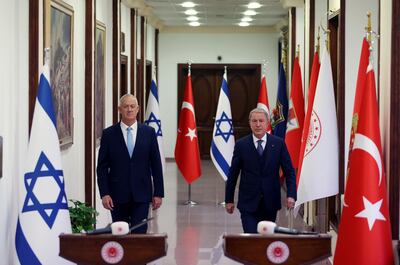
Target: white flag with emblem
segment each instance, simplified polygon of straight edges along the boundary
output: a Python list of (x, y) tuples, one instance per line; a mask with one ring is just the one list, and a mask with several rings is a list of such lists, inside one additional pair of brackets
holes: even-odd
[(314, 103), (313, 105), (308, 134), (302, 165), (299, 165), (298, 176), (297, 195), (296, 208), (306, 202), (335, 195), (338, 193), (338, 165), (339, 153), (338, 132), (333, 82), (330, 57), (329, 52), (325, 49), (322, 59), (316, 89)]

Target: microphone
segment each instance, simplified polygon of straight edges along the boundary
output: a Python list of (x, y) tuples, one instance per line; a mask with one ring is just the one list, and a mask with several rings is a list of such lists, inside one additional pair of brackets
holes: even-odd
[(129, 224), (127, 222), (121, 221), (114, 222), (110, 225), (106, 226), (107, 227), (87, 231), (86, 234), (91, 235), (106, 234), (111, 233), (114, 235), (124, 235), (128, 234), (153, 219), (154, 219), (154, 217), (150, 217), (152, 218), (144, 219), (139, 223), (129, 228)]
[(111, 231), (113, 235), (125, 235), (129, 233), (130, 232), (129, 228), (129, 224), (128, 223), (123, 221), (118, 221), (120, 222), (115, 222), (111, 224)]
[(316, 235), (319, 233), (315, 232), (303, 231), (296, 230), (298, 229), (293, 229), (282, 227), (277, 226), (276, 223), (269, 221), (262, 221), (258, 223), (257, 228), (257, 232), (264, 235), (270, 235), (276, 233), (286, 234), (293, 235), (305, 234), (312, 235)]

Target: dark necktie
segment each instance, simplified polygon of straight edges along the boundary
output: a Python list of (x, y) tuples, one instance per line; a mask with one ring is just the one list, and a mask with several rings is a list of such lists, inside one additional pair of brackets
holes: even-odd
[(257, 151), (260, 156), (262, 156), (263, 152), (263, 149), (262, 144), (263, 140), (258, 140), (257, 143), (258, 143), (257, 146)]

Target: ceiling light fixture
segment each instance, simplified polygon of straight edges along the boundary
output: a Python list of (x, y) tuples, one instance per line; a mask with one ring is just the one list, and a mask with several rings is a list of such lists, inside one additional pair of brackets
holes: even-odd
[(243, 22), (250, 22), (254, 20), (250, 17), (244, 17), (240, 20)]
[(190, 16), (186, 18), (188, 21), (197, 21), (200, 19), (198, 17), (194, 16)]
[(257, 2), (251, 2), (246, 6), (250, 9), (256, 9), (262, 7), (260, 6), (262, 5)]
[(189, 25), (193, 27), (201, 26), (200, 25), (200, 23), (196, 21), (192, 21), (194, 22), (190, 22)]
[(240, 22), (238, 25), (242, 27), (246, 27), (250, 25), (248, 22)]
[(246, 10), (243, 14), (246, 16), (253, 16), (257, 14), (254, 10)]
[(181, 5), (182, 7), (187, 8), (192, 8), (197, 5), (192, 2), (188, 1), (189, 2), (183, 2)]
[(195, 15), (197, 15), (198, 12), (196, 10), (192, 9), (189, 9), (185, 11), (185, 14), (190, 16)]

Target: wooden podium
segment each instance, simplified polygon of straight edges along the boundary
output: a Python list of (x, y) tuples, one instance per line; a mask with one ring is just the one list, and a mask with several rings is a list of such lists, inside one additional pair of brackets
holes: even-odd
[(127, 264), (134, 265), (145, 264), (161, 257), (165, 256), (167, 251), (166, 234), (132, 234), (121, 236), (116, 236), (109, 234), (96, 235), (76, 234), (60, 234), (60, 251), (59, 256), (76, 263), (81, 264)]
[(249, 234), (236, 234), (234, 235), (224, 235), (224, 254), (228, 257), (239, 262), (246, 264), (253, 264), (257, 265), (270, 264), (298, 265), (303, 264), (311, 264), (325, 259), (331, 256), (331, 236), (326, 234), (314, 235), (293, 235), (275, 234), (271, 235)]

